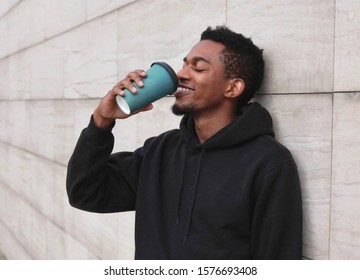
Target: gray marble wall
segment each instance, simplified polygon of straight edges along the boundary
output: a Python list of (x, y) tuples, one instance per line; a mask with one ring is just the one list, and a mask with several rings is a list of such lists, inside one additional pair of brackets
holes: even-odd
[[(133, 259), (134, 243), (133, 239), (134, 213), (96, 214), (79, 211), (68, 206), (65, 190), (66, 165), (81, 130), (87, 125), (90, 115), (103, 95), (130, 70), (137, 68), (147, 69), (154, 60), (165, 60), (177, 70), (182, 66), (182, 59), (199, 38), (199, 34), (209, 25), (226, 24), (233, 29), (251, 37), (255, 43), (265, 49), (267, 74), (265, 82), (257, 98), (273, 115), (277, 138), (289, 148), (297, 161), (302, 183), (304, 211), (304, 257), (312, 259), (360, 259), (360, 22), (360, 1), (344, 0), (216, 0), (212, 1), (114, 0), (9, 0), (0, 2), (0, 236), (0, 250), (10, 259)], [(154, 110), (118, 123), (114, 130), (116, 138), (115, 149), (131, 150), (141, 145), (146, 138), (178, 126), (179, 119), (168, 112), (174, 98), (168, 97), (154, 103)]]

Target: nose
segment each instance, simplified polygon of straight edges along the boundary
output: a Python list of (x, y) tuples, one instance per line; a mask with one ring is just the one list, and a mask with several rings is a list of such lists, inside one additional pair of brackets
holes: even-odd
[(179, 80), (180, 81), (185, 80), (189, 80), (190, 78), (190, 77), (188, 69), (189, 66), (182, 66), (184, 67), (177, 72), (177, 76)]

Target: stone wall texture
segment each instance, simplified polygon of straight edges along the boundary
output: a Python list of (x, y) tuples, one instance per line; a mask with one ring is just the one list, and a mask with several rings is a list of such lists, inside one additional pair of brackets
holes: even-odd
[[(291, 150), (298, 164), (303, 192), (304, 231), (303, 255), (307, 259), (360, 259), (360, 24), (360, 1), (350, 0), (196, 0), (5, 0), (0, 2), (0, 249), (8, 259), (132, 259), (134, 252), (134, 213), (98, 214), (83, 212), (69, 206), (65, 190), (66, 165), (81, 131), (87, 124), (91, 114), (99, 101), (115, 83), (131, 70), (138, 68), (147, 69), (153, 61), (166, 61), (177, 70), (182, 66), (182, 59), (198, 40), (201, 32), (208, 26), (225, 24), (234, 30), (252, 38), (264, 51), (266, 62), (266, 79), (257, 99), (272, 113), (277, 138)], [(177, 127), (180, 119), (169, 113), (173, 98), (167, 97), (155, 103), (153, 110), (121, 122), (113, 129), (116, 139), (115, 150), (133, 150), (149, 137)]]

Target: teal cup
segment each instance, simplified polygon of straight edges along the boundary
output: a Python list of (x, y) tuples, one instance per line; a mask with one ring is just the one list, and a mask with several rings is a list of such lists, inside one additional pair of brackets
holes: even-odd
[(133, 84), (138, 90), (137, 94), (133, 94), (130, 90), (124, 88), (125, 95), (124, 97), (120, 96), (116, 96), (116, 101), (121, 110), (126, 114), (129, 114), (167, 95), (171, 94), (175, 92), (178, 86), (178, 79), (176, 74), (172, 68), (167, 64), (163, 62), (154, 62), (146, 73), (147, 73), (147, 77), (142, 79), (144, 86), (139, 88), (134, 82)]

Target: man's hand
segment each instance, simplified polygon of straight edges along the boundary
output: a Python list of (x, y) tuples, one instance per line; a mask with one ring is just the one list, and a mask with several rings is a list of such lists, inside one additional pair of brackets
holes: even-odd
[(93, 118), (96, 126), (102, 128), (106, 128), (111, 126), (116, 119), (124, 119), (128, 117), (143, 111), (147, 111), (152, 109), (152, 103), (128, 115), (122, 112), (118, 106), (116, 100), (116, 95), (125, 96), (123, 89), (127, 88), (129, 90), (134, 94), (137, 94), (137, 90), (131, 82), (135, 82), (140, 88), (144, 86), (142, 79), (147, 76), (146, 72), (142, 70), (136, 70), (131, 72), (122, 80), (111, 89), (108, 93), (101, 101), (96, 110), (94, 111)]

